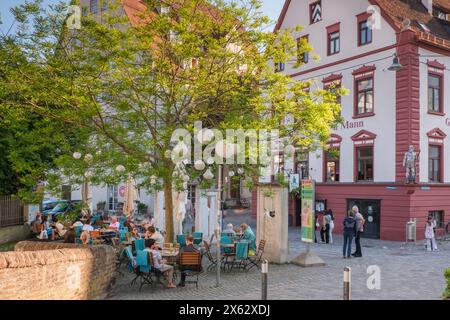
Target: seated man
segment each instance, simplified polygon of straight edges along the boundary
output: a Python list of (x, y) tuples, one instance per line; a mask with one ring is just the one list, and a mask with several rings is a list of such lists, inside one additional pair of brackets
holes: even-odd
[(64, 225), (59, 222), (57, 217), (56, 216), (53, 220), (55, 231), (53, 232), (52, 233), (52, 240), (55, 240), (57, 235), (58, 236), (63, 239), (67, 231), (64, 227)]
[(111, 222), (108, 228), (108, 229), (113, 230), (117, 232), (118, 231), (120, 227), (120, 223), (118, 221), (116, 217), (112, 217), (111, 220)]
[(148, 253), (152, 254), (153, 262), (153, 268), (158, 269), (164, 276), (167, 279), (168, 283), (168, 288), (176, 288), (176, 287), (173, 283), (173, 278), (174, 268), (173, 266), (162, 263), (162, 258), (161, 254), (156, 245), (155, 241), (153, 239), (149, 239), (145, 241), (146, 249), (143, 250), (150, 252)]
[(164, 244), (164, 237), (152, 226), (150, 226), (147, 230), (145, 237), (145, 239), (153, 239), (155, 242), (157, 247), (162, 248)]
[(230, 222), (222, 232), (223, 233), (227, 234), (231, 234), (233, 236), (237, 235), (236, 234), (236, 233), (233, 228), (233, 226)]
[[(195, 247), (193, 243), (194, 239), (195, 238), (191, 235), (190, 235), (186, 237), (186, 245), (182, 250), (182, 252), (200, 252)], [(178, 286), (184, 287), (185, 285), (186, 274), (185, 270), (191, 270), (190, 266), (182, 266), (183, 268), (181, 271), (181, 278), (180, 282)]]

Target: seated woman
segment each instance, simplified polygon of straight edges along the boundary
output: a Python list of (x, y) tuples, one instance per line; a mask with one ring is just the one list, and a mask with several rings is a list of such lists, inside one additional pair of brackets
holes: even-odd
[(88, 245), (90, 241), (90, 232), (86, 230), (82, 232), (80, 236), (80, 240), (81, 240), (83, 245)]
[(131, 241), (134, 241), (142, 238), (138, 231), (136, 227), (133, 227), (131, 230)]
[(253, 254), (256, 250), (256, 237), (251, 228), (251, 227), (244, 223), (240, 225), (243, 233), (243, 239), (249, 241), (250, 249), (251, 250)]
[(53, 220), (54, 233), (53, 231), (52, 234), (52, 240), (55, 240), (57, 236), (60, 238), (64, 239), (65, 235), (66, 235), (67, 231), (62, 223), (59, 222), (57, 217), (56, 216)]
[(118, 231), (120, 227), (120, 224), (116, 217), (112, 217), (111, 220), (111, 222), (108, 228), (109, 229), (111, 230)]

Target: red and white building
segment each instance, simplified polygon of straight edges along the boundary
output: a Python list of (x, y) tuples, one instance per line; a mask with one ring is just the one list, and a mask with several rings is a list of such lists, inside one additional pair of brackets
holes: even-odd
[[(315, 79), (318, 86), (325, 88), (331, 85), (340, 85), (350, 90), (350, 94), (341, 98), (343, 123), (334, 131), (329, 142), (331, 149), (340, 150), (337, 157), (322, 150), (284, 161), (284, 171), (300, 173), (303, 178), (308, 176), (316, 181), (316, 201), (322, 202), (327, 209), (332, 209), (336, 218), (336, 233), (341, 232), (343, 216), (355, 203), (366, 217), (366, 236), (388, 240), (405, 241), (406, 223), (414, 217), (418, 222), (417, 238), (423, 238), (425, 219), (431, 212), (443, 226), (450, 221), (450, 16), (450, 0), (320, 0), (286, 0), (275, 29), (292, 28), (299, 25), (305, 28), (295, 36), (307, 39), (321, 59), (317, 61), (309, 54), (300, 54), (298, 58), (305, 62), (299, 69), (287, 64), (277, 65), (277, 69), (288, 74), (298, 81)], [(405, 171), (403, 159), (409, 145), (413, 145), (419, 154), (417, 168), (417, 184), (405, 185)], [(289, 206), (290, 220), (294, 226), (300, 224), (300, 202), (292, 195)], [(397, 72), (387, 70), (393, 63), (394, 53), (398, 55), (403, 68)]]

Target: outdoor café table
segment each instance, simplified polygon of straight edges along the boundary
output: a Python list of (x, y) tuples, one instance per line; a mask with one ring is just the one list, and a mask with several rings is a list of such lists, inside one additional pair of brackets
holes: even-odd
[(161, 252), (161, 256), (167, 261), (167, 264), (173, 265), (177, 263), (178, 258), (179, 254), (179, 250), (164, 250), (164, 248)]

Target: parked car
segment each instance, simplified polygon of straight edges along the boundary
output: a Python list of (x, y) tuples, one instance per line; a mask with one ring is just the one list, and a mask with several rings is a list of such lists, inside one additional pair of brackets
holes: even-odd
[(41, 211), (43, 215), (47, 215), (59, 204), (68, 201), (62, 200), (44, 200), (42, 204), (42, 211)]
[(82, 204), (82, 201), (76, 200), (74, 201), (63, 201), (56, 205), (49, 213), (49, 214), (52, 218), (52, 219), (56, 216), (60, 216), (66, 214), (66, 213), (71, 211), (76, 208)]

